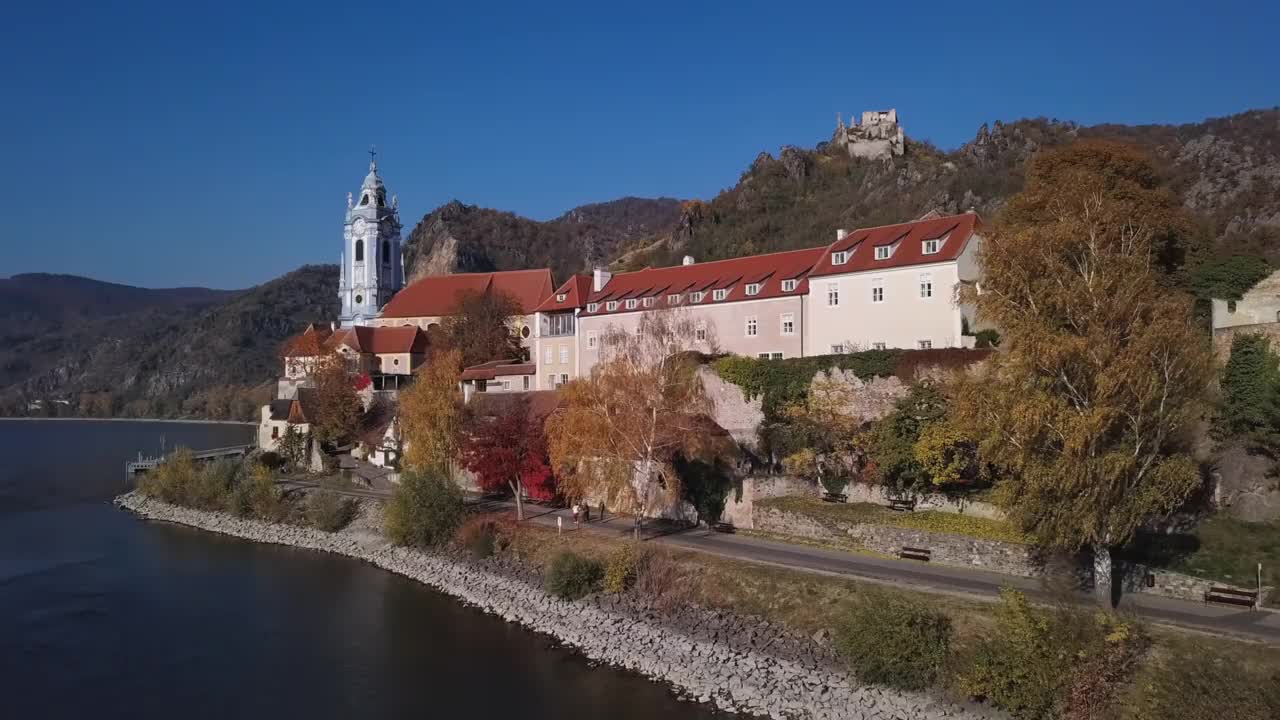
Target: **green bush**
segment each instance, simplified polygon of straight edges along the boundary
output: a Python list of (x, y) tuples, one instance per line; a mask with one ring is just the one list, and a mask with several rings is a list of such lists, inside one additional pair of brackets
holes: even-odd
[(865, 682), (910, 690), (925, 689), (933, 684), (945, 660), (952, 632), (950, 618), (917, 603), (884, 594), (878, 594), (861, 600), (851, 608), (837, 629), (835, 637), (836, 648), (858, 678)]
[(862, 379), (893, 375), (898, 352), (877, 350), (854, 353), (773, 360), (764, 360), (739, 356), (727, 356), (713, 362), (713, 368), (720, 377), (741, 387), (748, 397), (763, 397), (762, 407), (767, 419), (780, 418), (783, 408), (801, 401), (807, 396), (810, 384), (817, 372), (835, 367), (844, 370), (851, 370)]
[(255, 518), (268, 522), (283, 522), (288, 520), (292, 514), (292, 506), (275, 482), (275, 477), (271, 470), (262, 464), (254, 466), (247, 478), (242, 478), (231, 492), (227, 500), (227, 509), (239, 516)]
[(385, 518), (387, 535), (397, 544), (411, 546), (431, 546), (441, 544), (449, 540), (463, 519), (464, 508), (462, 492), (450, 478), (439, 475), (410, 472), (403, 475), (400, 483), (395, 489), (387, 506)]
[(600, 562), (565, 550), (554, 557), (545, 573), (545, 586), (548, 592), (563, 599), (575, 600), (599, 590), (604, 574), (604, 568)]
[(1128, 680), (1147, 641), (1142, 629), (1116, 615), (1073, 608), (1048, 610), (1032, 608), (1021, 592), (1002, 590), (1002, 604), (998, 612), (996, 629), (979, 644), (970, 663), (957, 680), (960, 688), (971, 696), (985, 699), (1020, 720), (1046, 720), (1050, 718), (1089, 717), (1098, 708), (1108, 706), (1116, 689)]
[(330, 532), (336, 532), (347, 526), (355, 516), (356, 506), (354, 501), (328, 489), (321, 489), (308, 494), (304, 510), (304, 516), (308, 524), (318, 529)]
[(975, 348), (980, 349), (995, 348), (999, 346), (1001, 338), (999, 332), (994, 329), (984, 329), (975, 333)]
[(611, 553), (606, 565), (603, 586), (605, 592), (613, 594), (625, 593), (635, 585), (642, 552), (635, 542), (623, 544)]
[(227, 461), (196, 464), (189, 449), (179, 448), (159, 465), (146, 473), (139, 479), (138, 490), (148, 496), (173, 504), (205, 510), (216, 510), (224, 508), (235, 481), (238, 465)]

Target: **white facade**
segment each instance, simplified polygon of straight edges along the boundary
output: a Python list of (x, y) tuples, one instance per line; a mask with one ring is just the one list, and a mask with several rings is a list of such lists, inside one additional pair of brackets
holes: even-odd
[(370, 324), (385, 304), (404, 284), (404, 272), (401, 245), (401, 225), (398, 215), (398, 201), (393, 197), (388, 203), (386, 189), (373, 161), (357, 198), (348, 195), (346, 218), (344, 226), (344, 250), (340, 259), (340, 277), (339, 296), (341, 303), (340, 323), (344, 327)]
[(1280, 322), (1280, 272), (1276, 272), (1261, 281), (1245, 293), (1239, 301), (1212, 299), (1212, 325), (1214, 330), (1252, 325), (1273, 324)]

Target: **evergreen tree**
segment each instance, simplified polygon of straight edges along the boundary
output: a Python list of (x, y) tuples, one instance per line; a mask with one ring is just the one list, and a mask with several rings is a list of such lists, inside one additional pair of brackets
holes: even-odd
[(1280, 360), (1271, 349), (1268, 339), (1260, 334), (1237, 335), (1233, 340), (1230, 357), (1223, 372), (1221, 381), (1222, 403), (1215, 427), (1216, 434), (1221, 438), (1242, 437), (1254, 444), (1270, 450), (1280, 447)]

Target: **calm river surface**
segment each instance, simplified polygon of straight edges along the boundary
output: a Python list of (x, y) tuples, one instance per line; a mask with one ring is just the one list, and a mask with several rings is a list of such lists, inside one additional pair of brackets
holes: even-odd
[(139, 521), (108, 503), (122, 485), (123, 462), (140, 450), (155, 451), (163, 435), (167, 446), (214, 447), (247, 442), (252, 429), (239, 426), (162, 423), (0, 420), (0, 696), (5, 718), (354, 718), (449, 717), (551, 719), (593, 718), (687, 720), (713, 718), (707, 709), (675, 700), (667, 688), (631, 674), (595, 666), (542, 638), (480, 613), (413, 582), (351, 560), (299, 550), (255, 544), (178, 527)]

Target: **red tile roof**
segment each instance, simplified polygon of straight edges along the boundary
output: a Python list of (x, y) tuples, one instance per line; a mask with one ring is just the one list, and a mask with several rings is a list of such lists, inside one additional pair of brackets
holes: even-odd
[(384, 308), (380, 316), (386, 318), (433, 317), (450, 315), (455, 310), (459, 295), (466, 292), (486, 293), (501, 292), (512, 296), (523, 314), (531, 314), (552, 292), (554, 286), (550, 269), (536, 269), (501, 272), (459, 274), (423, 277), (398, 292)]
[[(956, 260), (980, 224), (980, 218), (972, 212), (958, 215), (941, 217), (907, 223), (855, 230), (828, 247), (821, 260), (810, 272), (812, 277), (910, 266)], [(937, 253), (926, 255), (923, 250), (924, 240), (944, 239)], [(884, 260), (875, 260), (873, 249), (878, 246), (889, 246), (893, 248), (891, 256)], [(850, 252), (847, 261), (841, 265), (831, 264), (831, 253), (842, 251)]]
[(492, 380), (498, 377), (528, 375), (536, 374), (536, 364), (507, 359), (491, 361), (466, 368), (460, 375), (460, 379), (464, 381), (471, 380)]
[[(536, 308), (536, 312), (551, 312), (563, 310), (570, 310), (581, 307), (586, 303), (585, 299), (590, 292), (593, 277), (586, 275), (574, 275)], [(558, 300), (562, 295), (565, 300)]]
[[(614, 275), (600, 292), (588, 292), (578, 307), (584, 308), (582, 315), (600, 315), (627, 311), (626, 300), (648, 297), (657, 298), (651, 307), (666, 307), (669, 294), (683, 294), (680, 306), (698, 305), (804, 295), (808, 293), (810, 277), (901, 267), (956, 260), (980, 224), (977, 214), (965, 214), (924, 219), (912, 222), (850, 231), (846, 237), (827, 246), (686, 265), (654, 268)], [(876, 261), (873, 248), (877, 245), (893, 245), (894, 251), (888, 259)], [(946, 239), (936, 254), (924, 255), (923, 240)], [(831, 253), (847, 251), (851, 254), (843, 265), (831, 265)], [(782, 291), (782, 280), (798, 280), (792, 291)], [(746, 295), (747, 286), (756, 283), (762, 285), (755, 295)], [(714, 290), (728, 289), (725, 298), (716, 301)], [(569, 309), (571, 298), (567, 298), (554, 309)], [(703, 291), (703, 298), (695, 304), (690, 294)], [(594, 313), (585, 309), (590, 302), (599, 304)], [(610, 312), (606, 303), (616, 301), (619, 305)], [(633, 311), (645, 308), (641, 302)]]
[[(802, 295), (807, 292), (806, 273), (817, 262), (825, 248), (812, 248), (702, 263), (649, 269), (633, 272), (615, 274), (600, 292), (589, 293), (583, 305), (599, 303), (595, 312), (583, 311), (584, 316), (626, 311), (625, 300), (655, 297), (653, 307), (666, 307), (668, 294), (684, 294), (678, 306), (685, 306), (750, 299), (761, 299)], [(737, 282), (745, 277), (762, 284), (757, 295), (746, 296), (746, 283)], [(712, 289), (731, 286), (724, 300), (714, 301)], [(783, 292), (781, 280), (798, 279), (796, 288)], [(706, 291), (701, 301), (695, 303), (690, 293)], [(618, 308), (609, 312), (606, 303), (619, 300)], [(642, 303), (636, 309), (644, 307)]]
[(392, 353), (424, 353), (428, 345), (427, 335), (416, 326), (380, 327), (357, 326), (340, 331), (340, 342), (361, 353), (385, 354)]

